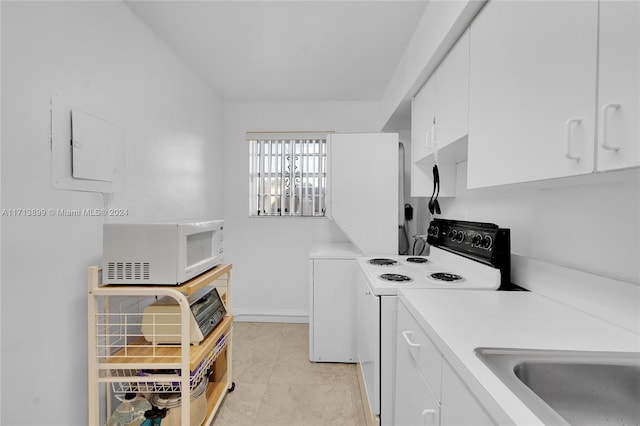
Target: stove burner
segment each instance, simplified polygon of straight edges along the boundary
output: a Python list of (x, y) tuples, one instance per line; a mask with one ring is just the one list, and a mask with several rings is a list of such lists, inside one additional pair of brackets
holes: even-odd
[(404, 275), (398, 274), (383, 274), (378, 277), (386, 281), (399, 282), (406, 282), (411, 281), (413, 280), (409, 277)]
[(426, 258), (418, 257), (410, 257), (406, 259), (407, 262), (412, 263), (421, 264), (425, 264), (429, 262), (430, 261)]
[(398, 263), (396, 260), (385, 258), (373, 258), (375, 259), (371, 259), (367, 262), (373, 265), (386, 266), (392, 266), (397, 264)]
[(429, 276), (435, 280), (449, 282), (453, 282), (462, 281), (463, 277), (462, 276), (450, 273), (442, 272), (437, 272), (439, 273), (434, 273)]

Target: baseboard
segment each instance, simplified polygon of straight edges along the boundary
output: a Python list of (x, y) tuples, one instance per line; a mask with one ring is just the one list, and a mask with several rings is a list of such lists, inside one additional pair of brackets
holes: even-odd
[(261, 311), (250, 309), (233, 309), (234, 321), (241, 322), (268, 322), (291, 323), (309, 323), (309, 316), (308, 311), (290, 310), (291, 311), (283, 310), (269, 310)]

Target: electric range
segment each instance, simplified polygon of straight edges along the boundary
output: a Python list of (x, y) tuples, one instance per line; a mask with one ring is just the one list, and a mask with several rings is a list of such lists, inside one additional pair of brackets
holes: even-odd
[(367, 277), (371, 289), (375, 295), (384, 296), (396, 296), (398, 288), (463, 289), (494, 290), (500, 287), (501, 281), (501, 275), (500, 270), (459, 256), (437, 247), (431, 247), (429, 256), (370, 256), (357, 258), (357, 263), (361, 272)]
[(444, 289), (457, 289), (461, 291), (490, 291), (508, 287), (510, 282), (510, 231), (489, 223), (433, 219), (428, 229), (429, 252), (427, 256), (411, 256), (385, 255), (360, 257), (356, 259), (359, 275), (356, 291), (356, 305), (357, 355), (360, 373), (366, 389), (368, 409), (372, 415), (379, 416), (381, 426), (393, 423), (397, 311), (397, 293), (399, 288)]

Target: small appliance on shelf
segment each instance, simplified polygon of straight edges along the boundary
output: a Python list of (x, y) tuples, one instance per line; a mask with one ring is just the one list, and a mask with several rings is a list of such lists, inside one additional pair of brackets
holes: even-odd
[[(143, 316), (142, 331), (146, 340), (158, 344), (179, 344), (181, 340), (181, 327), (180, 316), (181, 308), (177, 300), (171, 297), (166, 296), (145, 307)], [(190, 319), (190, 344), (199, 344), (220, 322), (226, 314), (224, 305), (216, 288), (206, 287), (188, 297), (191, 312)]]
[(223, 251), (223, 220), (182, 220), (178, 221), (144, 222), (140, 223), (108, 223), (103, 225), (103, 283), (110, 284), (151, 285), (179, 285), (224, 262)]

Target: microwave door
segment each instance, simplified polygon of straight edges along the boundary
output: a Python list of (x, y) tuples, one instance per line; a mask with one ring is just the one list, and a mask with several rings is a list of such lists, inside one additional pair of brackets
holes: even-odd
[(221, 221), (209, 221), (195, 224), (183, 225), (181, 229), (181, 242), (183, 246), (181, 263), (182, 268), (185, 273), (185, 279), (189, 279), (221, 263), (220, 256), (221, 248), (220, 239), (222, 230), (221, 225)]

